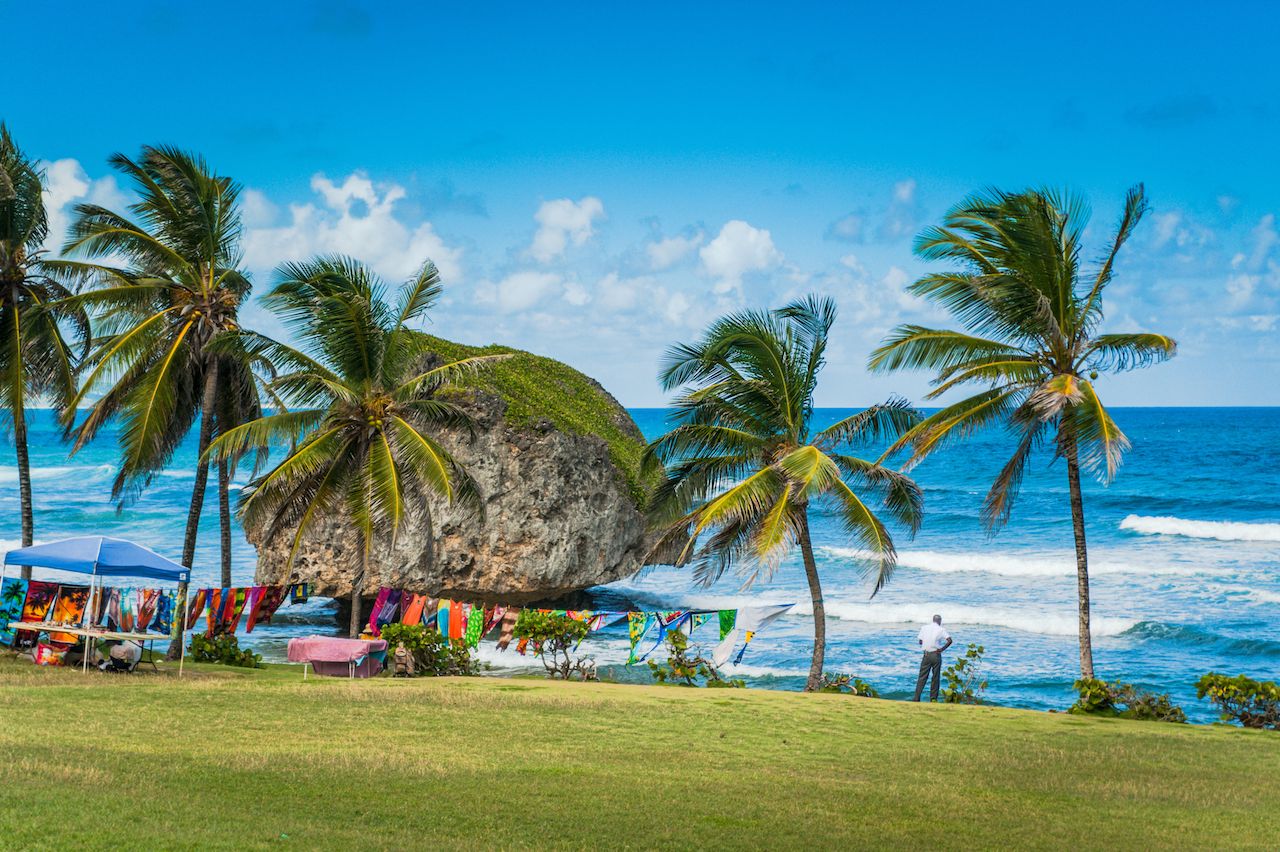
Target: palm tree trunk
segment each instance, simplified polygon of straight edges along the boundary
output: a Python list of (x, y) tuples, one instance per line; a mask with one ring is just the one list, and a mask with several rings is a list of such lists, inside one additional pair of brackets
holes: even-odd
[(221, 562), (221, 581), (223, 587), (230, 587), (232, 582), (231, 573), (232, 562), (231, 553), (231, 519), (229, 499), (230, 472), (228, 463), (225, 458), (218, 461), (218, 489), (220, 524)]
[[(28, 446), (28, 434), (21, 389), (12, 403), (12, 414), (20, 495), (21, 537), (22, 547), (32, 546), (34, 533), (33, 505)], [(23, 579), (30, 580), (32, 575), (32, 566), (21, 566), (21, 575)], [(21, 364), (14, 369), (22, 369)]]
[(361, 564), (359, 576), (353, 582), (351, 594), (351, 611), (349, 625), (349, 638), (358, 638), (360, 631), (362, 600), (362, 587), (368, 571), (370, 556), (369, 552), (370, 544), (362, 533), (357, 532), (357, 537), (361, 555)]
[(826, 621), (824, 600), (816, 564), (814, 557), (807, 516), (807, 508), (800, 509), (799, 532), (799, 542), (806, 575), (811, 595), (815, 635), (811, 666), (805, 689), (810, 692), (820, 688), (824, 667)]
[(1070, 498), (1077, 564), (1078, 612), (1080, 675), (1082, 679), (1092, 679), (1094, 675), (1090, 621), (1090, 590), (1084, 512), (1077, 444), (1073, 438), (1068, 438), (1065, 450), (1069, 480)]
[[(198, 530), (208, 478), (208, 462), (203, 458), (211, 441), (217, 388), (218, 364), (216, 357), (207, 357), (198, 446), (196, 475), (191, 498), (185, 534), (182, 564), (189, 568), (193, 565)], [(175, 660), (181, 651), (186, 615), (182, 603), (186, 598), (188, 583), (179, 583), (168, 658)]]

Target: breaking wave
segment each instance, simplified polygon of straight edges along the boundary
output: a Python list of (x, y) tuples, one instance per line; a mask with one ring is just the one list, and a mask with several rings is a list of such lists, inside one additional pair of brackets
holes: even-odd
[(1121, 529), (1145, 535), (1166, 535), (1226, 541), (1280, 542), (1280, 523), (1261, 523), (1191, 520), (1170, 516), (1145, 516), (1129, 514), (1119, 524)]
[[(926, 550), (909, 550), (898, 553), (898, 564), (903, 567), (938, 573), (979, 572), (1018, 577), (1053, 576), (1073, 576), (1076, 571), (1074, 556), (1050, 557), (1039, 555), (1019, 555), (1007, 553), (986, 553), (981, 551), (949, 552)], [(1218, 570), (1210, 566), (1118, 562), (1095, 558), (1090, 561), (1090, 573), (1094, 576), (1112, 574), (1180, 575), (1212, 573)], [(820, 551), (837, 558), (866, 559), (869, 554), (856, 548), (832, 547), (819, 547)]]

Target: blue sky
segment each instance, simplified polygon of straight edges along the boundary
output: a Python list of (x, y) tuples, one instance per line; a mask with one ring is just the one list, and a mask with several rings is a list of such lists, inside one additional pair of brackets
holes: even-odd
[[(1127, 186), (1144, 180), (1153, 209), (1123, 258), (1109, 296), (1108, 328), (1159, 330), (1177, 336), (1182, 350), (1172, 364), (1104, 381), (1112, 405), (1280, 404), (1280, 167), (1277, 163), (1280, 68), (1273, 59), (1279, 13), (1263, 4), (1074, 4), (1045, 11), (1032, 4), (883, 4), (805, 5), (521, 4), (430, 9), (415, 4), (125, 3), (57, 7), (0, 0), (5, 29), (28, 34), (9, 46), (8, 68), (24, 68), (31, 81), (0, 101), (0, 115), (28, 152), (47, 161), (55, 227), (76, 201), (127, 202), (105, 163), (108, 154), (162, 141), (197, 150), (246, 186), (246, 261), (263, 290), (276, 263), (326, 250), (353, 253), (394, 281), (431, 256), (446, 275), (447, 294), (431, 330), (469, 343), (502, 342), (564, 359), (599, 379), (627, 405), (661, 404), (654, 377), (661, 351), (728, 309), (777, 305), (810, 290), (835, 295), (843, 311), (819, 403), (863, 405), (898, 391), (918, 398), (927, 386), (920, 376), (867, 376), (866, 353), (896, 322), (943, 322), (934, 310), (903, 295), (903, 286), (927, 268), (911, 256), (910, 238), (968, 192), (984, 186), (1059, 185), (1086, 195), (1094, 206), (1093, 240), (1105, 239)], [(246, 321), (276, 332), (274, 318), (253, 307)]]

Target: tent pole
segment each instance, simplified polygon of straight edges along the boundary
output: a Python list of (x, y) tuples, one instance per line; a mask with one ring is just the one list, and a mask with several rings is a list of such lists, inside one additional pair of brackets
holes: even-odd
[(181, 609), (174, 613), (174, 617), (178, 618), (181, 612), (182, 623), (178, 628), (178, 632), (180, 648), (180, 656), (179, 677), (183, 676), (185, 657), (185, 628), (186, 614), (188, 603), (188, 594), (187, 587), (182, 586), (183, 598)]
[(91, 575), (91, 580), (88, 600), (82, 622), (82, 626), (85, 630), (82, 673), (87, 674), (88, 661), (90, 656), (91, 640), (88, 630), (90, 620), (94, 610), (95, 590), (94, 579)]

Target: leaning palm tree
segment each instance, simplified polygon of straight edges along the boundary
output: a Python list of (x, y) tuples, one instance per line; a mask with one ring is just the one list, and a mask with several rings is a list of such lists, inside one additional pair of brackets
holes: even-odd
[(918, 486), (907, 476), (849, 453), (850, 445), (885, 442), (907, 431), (920, 417), (905, 401), (895, 399), (849, 416), (814, 434), (814, 395), (836, 309), (832, 300), (812, 296), (778, 310), (737, 312), (713, 323), (698, 344), (675, 346), (667, 353), (660, 377), (665, 390), (683, 389), (675, 402), (674, 427), (647, 447), (645, 463), (667, 471), (652, 497), (652, 516), (661, 534), (654, 555), (694, 565), (695, 579), (708, 586), (734, 567), (748, 584), (771, 573), (791, 547), (799, 547), (812, 602), (815, 638), (806, 689), (815, 690), (821, 683), (825, 650), (825, 607), (809, 524), (810, 508), (821, 503), (837, 518), (843, 533), (866, 549), (874, 596), (889, 579), (896, 562), (893, 538), (870, 504), (879, 501), (889, 516), (914, 533), (920, 522), (922, 497)]
[[(239, 268), (241, 225), (238, 203), (240, 187), (230, 179), (213, 173), (201, 157), (169, 147), (144, 147), (137, 161), (118, 153), (109, 162), (131, 181), (139, 199), (128, 207), (133, 219), (94, 204), (79, 204), (64, 253), (90, 256), (90, 261), (63, 261), (61, 269), (84, 278), (88, 286), (70, 302), (93, 313), (97, 333), (80, 388), (63, 415), (66, 428), (74, 437), (73, 453), (92, 440), (104, 423), (118, 418), (121, 462), (112, 497), (125, 502), (137, 495), (168, 462), (199, 417), (198, 456), (202, 460), (213, 433), (219, 387), (219, 360), (207, 347), (217, 335), (237, 328), (237, 311), (251, 289), (249, 279)], [(182, 564), (192, 566), (209, 469), (204, 460), (197, 462), (184, 539)], [(83, 422), (75, 424), (76, 406), (97, 394)], [(175, 653), (183, 618), (174, 618)]]
[[(11, 420), (15, 446), (19, 487), (22, 546), (29, 546), (33, 542), (34, 526), (26, 412), (28, 397), (37, 396), (63, 407), (75, 392), (74, 368), (77, 360), (64, 336), (63, 327), (89, 342), (88, 320), (83, 311), (58, 305), (72, 294), (57, 278), (42, 247), (48, 235), (47, 216), (43, 200), (44, 176), (38, 165), (23, 154), (4, 125), (0, 123), (0, 407)], [(31, 568), (23, 567), (21, 576), (30, 579)]]
[(982, 390), (931, 415), (900, 440), (895, 448), (910, 447), (909, 466), (919, 462), (951, 437), (965, 436), (990, 425), (1008, 428), (1016, 447), (986, 495), (981, 517), (993, 533), (1007, 521), (1033, 450), (1047, 443), (1066, 461), (1076, 553), (1081, 677), (1093, 678), (1088, 564), (1080, 469), (1094, 471), (1104, 483), (1112, 479), (1130, 443), (1104, 406), (1093, 383), (1100, 373), (1140, 368), (1173, 357), (1177, 346), (1171, 338), (1155, 333), (1098, 333), (1103, 317), (1102, 296), (1113, 275), (1115, 260), (1147, 209), (1141, 184), (1129, 191), (1117, 229), (1096, 269), (1084, 272), (1080, 258), (1088, 211), (1081, 199), (1040, 189), (1015, 193), (991, 191), (969, 198), (947, 213), (942, 227), (929, 228), (916, 241), (916, 252), (925, 259), (957, 262), (961, 269), (925, 275), (907, 289), (951, 311), (964, 331), (900, 325), (870, 357), (872, 370), (923, 369), (936, 372), (931, 399), (963, 385), (980, 385)]
[(443, 365), (433, 362), (426, 337), (409, 326), (426, 313), (441, 292), (438, 274), (430, 262), (405, 286), (394, 309), (386, 300), (384, 284), (361, 263), (345, 257), (324, 257), (279, 268), (275, 286), (263, 302), (281, 315), (302, 346), (301, 350), (247, 332), (236, 337), (235, 344), (274, 363), (281, 372), (270, 386), (292, 408), (228, 430), (211, 445), (208, 457), (219, 460), (276, 443), (292, 445), (286, 458), (242, 491), (238, 509), (244, 525), (265, 530), (268, 537), (291, 534), (290, 565), (316, 518), (339, 513), (354, 531), (361, 562), (352, 583), (350, 635), (358, 633), (363, 585), (369, 574), (370, 552), (379, 533), (393, 540), (406, 514), (426, 511), (424, 494), (479, 507), (476, 483), (431, 434), (442, 428), (470, 428), (471, 420), (457, 404), (438, 393), (463, 376), (505, 356), (479, 356)]

